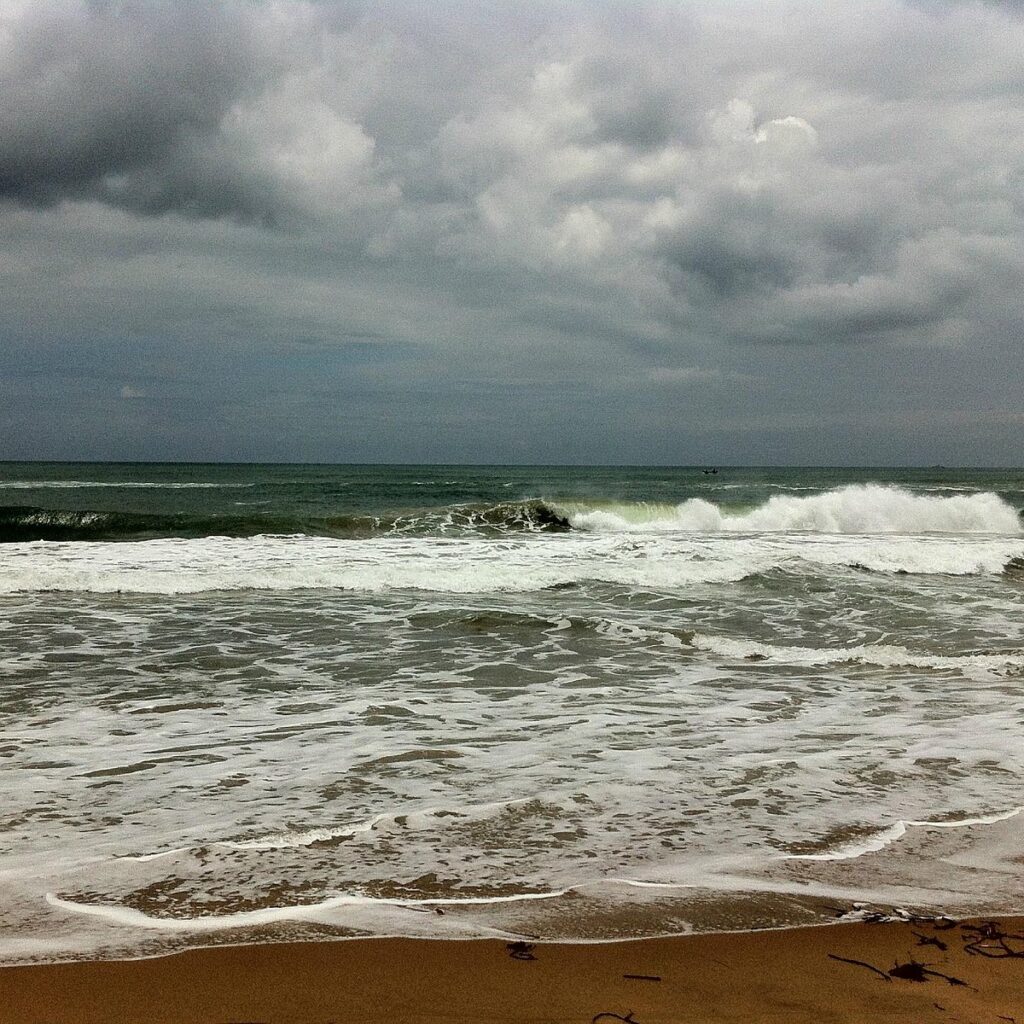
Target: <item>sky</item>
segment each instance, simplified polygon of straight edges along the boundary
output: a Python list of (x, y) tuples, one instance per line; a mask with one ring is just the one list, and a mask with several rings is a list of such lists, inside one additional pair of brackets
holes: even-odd
[(1021, 465), (1024, 419), (1024, 2), (710, 0), (194, 2), (187, 0), (0, 0), (0, 459), (884, 465)]

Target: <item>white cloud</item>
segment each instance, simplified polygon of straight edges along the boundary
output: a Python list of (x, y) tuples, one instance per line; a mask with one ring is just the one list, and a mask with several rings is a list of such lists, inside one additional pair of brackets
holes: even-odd
[(790, 115), (782, 118), (773, 119), (759, 126), (754, 134), (754, 141), (760, 144), (768, 144), (792, 149), (816, 145), (818, 140), (817, 132), (812, 125), (802, 118)]
[(585, 260), (598, 257), (607, 246), (612, 236), (612, 229), (609, 223), (587, 203), (571, 207), (565, 214), (555, 234), (555, 246), (559, 251)]

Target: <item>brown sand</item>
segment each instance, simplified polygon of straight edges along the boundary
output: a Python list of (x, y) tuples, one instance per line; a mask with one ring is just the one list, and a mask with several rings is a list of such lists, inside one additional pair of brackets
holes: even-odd
[[(539, 1024), (633, 1021), (639, 1024), (718, 1022), (903, 1022), (1024, 1023), (1024, 938), (982, 939), (970, 925), (900, 924), (843, 925), (772, 932), (685, 937), (604, 944), (539, 944), (514, 958), (503, 941), (366, 940), (203, 949), (149, 960), (0, 968), (0, 1020), (5, 1024), (90, 1024), (94, 1022), (186, 1024), (404, 1022), (517, 1022)], [(966, 983), (959, 985), (932, 973), (922, 980), (887, 976), (893, 966), (914, 961)], [(1024, 919), (1000, 919), (994, 926), (1001, 933), (1024, 937)], [(831, 957), (862, 961), (879, 969), (848, 963)]]

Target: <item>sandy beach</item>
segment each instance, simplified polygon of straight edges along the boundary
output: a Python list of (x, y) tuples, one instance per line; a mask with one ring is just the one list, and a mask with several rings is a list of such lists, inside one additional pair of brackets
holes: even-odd
[(986, 922), (860, 923), (779, 931), (692, 936), (599, 944), (508, 944), (495, 940), (454, 942), (396, 939), (208, 948), (147, 960), (20, 966), (0, 969), (0, 1020), (5, 1024), (145, 1022), (149, 1024), (327, 1024), (333, 1022), (567, 1022), (648, 1024), (739, 1021), (788, 1022), (1007, 1022), (1024, 1021), (1024, 919), (1007, 918)]

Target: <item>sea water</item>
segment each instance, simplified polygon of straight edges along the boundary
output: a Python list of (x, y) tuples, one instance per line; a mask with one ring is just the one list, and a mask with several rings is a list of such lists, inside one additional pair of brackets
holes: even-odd
[(1020, 911), (1024, 750), (1024, 474), (1014, 471), (685, 468), (0, 464), (0, 958), (6, 962), (154, 953), (188, 944), (389, 934), (597, 939), (705, 929), (764, 927), (829, 920), (863, 900), (939, 913)]

